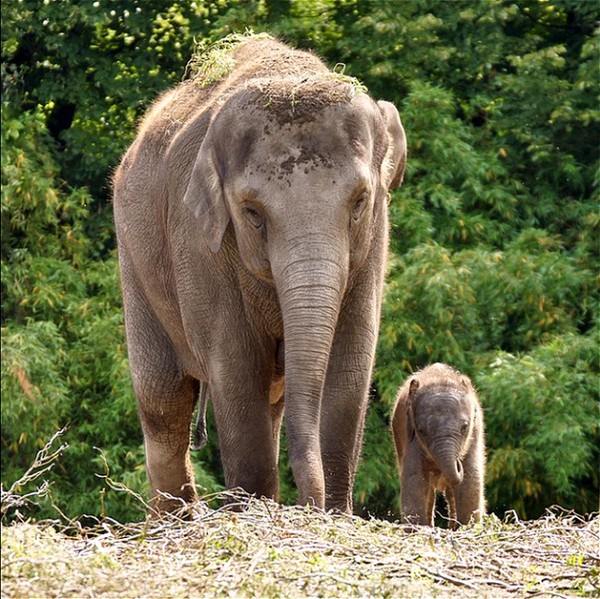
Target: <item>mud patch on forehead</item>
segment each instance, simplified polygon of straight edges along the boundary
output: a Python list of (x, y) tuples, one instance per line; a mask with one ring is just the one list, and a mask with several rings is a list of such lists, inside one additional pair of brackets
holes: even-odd
[(332, 169), (334, 166), (332, 159), (315, 149), (311, 149), (303, 146), (296, 152), (290, 152), (279, 164), (279, 169), (284, 173), (291, 174), (295, 167), (302, 168), (305, 173), (312, 171), (319, 167)]
[(296, 164), (296, 160), (293, 155), (292, 157), (291, 154), (289, 157), (279, 164), (279, 167), (281, 171), (288, 174), (292, 172)]
[(323, 154), (316, 149), (311, 149), (303, 147), (297, 159), (297, 164), (307, 163), (311, 163), (317, 166), (321, 166), (327, 168), (333, 168), (334, 166), (333, 162), (331, 158)]

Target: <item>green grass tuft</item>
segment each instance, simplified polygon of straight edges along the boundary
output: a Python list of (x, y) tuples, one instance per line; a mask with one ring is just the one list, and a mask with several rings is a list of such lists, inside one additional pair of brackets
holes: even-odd
[(197, 41), (192, 57), (188, 63), (186, 71), (189, 78), (198, 82), (201, 87), (207, 87), (221, 80), (232, 70), (235, 65), (233, 53), (240, 45), (251, 40), (264, 39), (275, 39), (267, 33), (255, 34), (251, 29), (242, 34), (234, 33), (214, 42), (205, 40)]

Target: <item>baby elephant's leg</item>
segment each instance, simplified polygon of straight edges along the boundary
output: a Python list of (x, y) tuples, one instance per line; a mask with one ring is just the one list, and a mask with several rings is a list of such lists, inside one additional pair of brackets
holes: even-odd
[(467, 524), (472, 520), (478, 522), (485, 513), (485, 508), (483, 496), (483, 482), (479, 480), (462, 481), (464, 482), (455, 489), (456, 509), (456, 520), (461, 524)]
[(454, 492), (452, 488), (448, 486), (444, 491), (444, 495), (446, 499), (448, 507), (449, 528), (453, 530), (458, 527), (457, 516), (457, 507), (456, 498)]
[(473, 520), (478, 522), (485, 513), (484, 486), (484, 478), (482, 461), (474, 451), (465, 457), (463, 461), (464, 475), (463, 482), (454, 489), (457, 513), (457, 521), (461, 524), (466, 524)]
[(401, 502), (403, 521), (410, 525), (426, 525), (433, 526), (433, 503), (435, 498), (434, 491), (430, 482), (428, 473), (423, 471), (421, 454), (415, 446), (410, 444), (404, 457), (401, 479)]

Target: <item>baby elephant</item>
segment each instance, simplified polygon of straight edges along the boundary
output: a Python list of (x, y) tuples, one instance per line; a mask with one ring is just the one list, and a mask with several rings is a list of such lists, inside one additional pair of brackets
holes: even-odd
[(427, 367), (408, 378), (400, 388), (392, 416), (392, 428), (401, 476), (401, 506), (404, 522), (410, 525), (421, 524), (433, 526), (436, 491), (443, 492), (447, 500), (451, 529), (468, 522), (472, 519), (479, 521), (485, 510), (483, 485), (485, 464), (484, 427), (482, 410), (475, 390), (469, 378), (445, 364), (437, 363)]

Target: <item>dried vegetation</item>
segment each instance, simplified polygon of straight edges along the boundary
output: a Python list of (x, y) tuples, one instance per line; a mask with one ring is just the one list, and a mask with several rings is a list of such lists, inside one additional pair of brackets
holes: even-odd
[[(331, 514), (306, 507), (291, 507), (233, 492), (204, 497), (180, 514), (126, 525), (109, 518), (70, 521), (63, 514), (56, 520), (33, 523), (24, 518), (30, 504), (47, 497), (50, 490), (46, 482), (29, 493), (24, 489), (39, 483), (60, 457), (67, 445), (53, 446), (65, 431), (59, 431), (51, 438), (22, 477), (1, 493), (2, 540), (1, 599), (79, 598), (143, 598), (262, 597), (525, 597), (598, 596), (600, 592), (600, 517), (596, 514), (585, 517), (555, 507), (540, 519), (523, 523), (513, 513), (502, 521), (490, 514), (481, 522), (452, 531), (424, 526), (409, 534), (399, 523)], [(109, 488), (132, 496), (146, 508), (145, 500), (111, 478), (103, 476)]]
[(251, 30), (243, 34), (231, 34), (215, 42), (208, 42), (204, 40), (197, 41), (192, 57), (187, 65), (186, 76), (198, 82), (201, 87), (206, 87), (223, 79), (235, 67), (234, 51), (242, 44), (250, 40), (269, 39), (275, 39), (266, 33), (254, 34)]
[(452, 597), (597, 596), (600, 590), (599, 517), (586, 518), (552, 509), (544, 518), (526, 523), (510, 517), (502, 521), (491, 515), (482, 523), (453, 531), (425, 528), (407, 535), (398, 523), (326, 514), (306, 508), (282, 506), (270, 501), (231, 495), (243, 509), (238, 511), (223, 507), (211, 510), (203, 500), (195, 505), (192, 521), (174, 517), (134, 524), (121, 524), (106, 518), (93, 526), (82, 527), (75, 521), (63, 526), (56, 522), (13, 524), (2, 528), (2, 598), (77, 597), (355, 597)]

